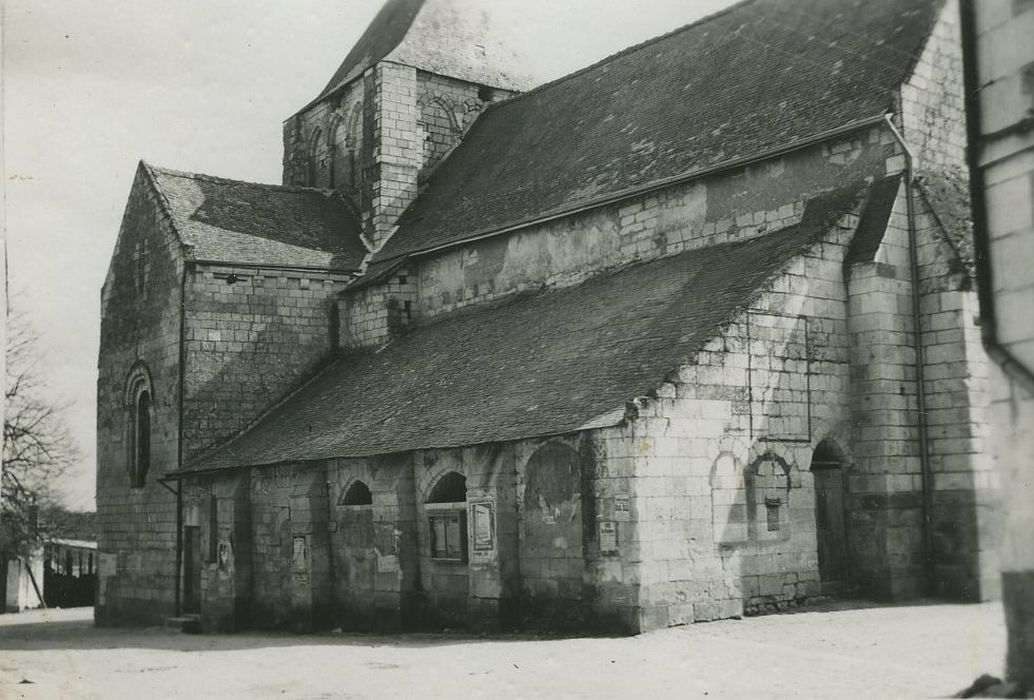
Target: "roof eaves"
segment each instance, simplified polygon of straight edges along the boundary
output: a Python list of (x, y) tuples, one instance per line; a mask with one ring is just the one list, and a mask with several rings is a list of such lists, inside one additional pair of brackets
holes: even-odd
[(329, 274), (337, 274), (349, 276), (355, 275), (359, 268), (340, 268), (320, 266), (288, 265), (281, 263), (243, 262), (230, 260), (206, 259), (196, 258), (190, 262), (199, 265), (226, 267), (232, 267), (242, 269), (256, 269), (295, 272), (319, 272)]

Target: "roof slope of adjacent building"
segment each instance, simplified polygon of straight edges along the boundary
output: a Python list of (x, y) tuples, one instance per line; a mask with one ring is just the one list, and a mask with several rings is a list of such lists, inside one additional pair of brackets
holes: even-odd
[(467, 0), (388, 0), (338, 68), (328, 83), (311, 105), (361, 76), (366, 70), (382, 60), (392, 61), (434, 73), (492, 87), (516, 90), (530, 87), (529, 78), (523, 70), (521, 59), (512, 51), (506, 49), (492, 31), (483, 7)]
[(373, 258), (376, 270), (391, 260), (584, 207), (636, 189), (809, 140), (851, 124), (877, 119), (892, 108), (895, 90), (906, 80), (935, 22), (942, 0), (749, 0), (699, 22), (627, 50), (586, 69), (489, 108), (478, 118), (462, 142), (437, 168), (425, 189), (401, 219), (399, 229)]
[(335, 192), (307, 188), (251, 183), (160, 168), (144, 163), (144, 167), (167, 204), (173, 224), (183, 243), (190, 246), (194, 260), (260, 266), (275, 266), (353, 271), (359, 269), (367, 252), (361, 242), (359, 224), (341, 196)]
[(416, 328), (375, 353), (345, 355), (241, 435), (197, 459), (186, 471), (383, 454), (427, 448), (445, 448), (555, 434), (619, 423), (627, 402), (659, 387), (670, 374), (689, 361), (795, 257), (805, 252), (842, 213), (853, 209), (868, 188), (857, 185), (809, 202), (802, 223), (749, 241), (694, 250), (598, 275), (577, 286), (509, 297), (502, 302), (461, 311)]

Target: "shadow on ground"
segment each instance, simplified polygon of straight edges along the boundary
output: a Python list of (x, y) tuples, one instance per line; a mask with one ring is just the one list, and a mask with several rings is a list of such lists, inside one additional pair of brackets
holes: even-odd
[(187, 652), (215, 649), (227, 651), (304, 646), (344, 646), (417, 648), (440, 647), (452, 645), (552, 641), (577, 638), (609, 638), (602, 636), (583, 636), (540, 634), (522, 634), (476, 635), (450, 632), (432, 633), (405, 633), (393, 635), (331, 632), (304, 634), (276, 631), (253, 631), (216, 635), (189, 634), (158, 627), (98, 627), (93, 624), (92, 608), (48, 612), (36, 611), (0, 616), (0, 651), (138, 649), (168, 650)]

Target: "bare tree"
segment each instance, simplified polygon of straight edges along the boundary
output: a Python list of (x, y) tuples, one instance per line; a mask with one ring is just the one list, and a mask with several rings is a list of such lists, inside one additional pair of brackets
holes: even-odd
[(38, 545), (39, 534), (36, 519), (39, 509), (54, 503), (54, 486), (78, 457), (78, 452), (63, 416), (64, 406), (47, 399), (44, 394), (44, 384), (39, 369), (38, 338), (24, 319), (16, 315), (8, 318), (6, 346), (6, 373), (2, 463), (0, 477), (0, 551), (24, 553)]

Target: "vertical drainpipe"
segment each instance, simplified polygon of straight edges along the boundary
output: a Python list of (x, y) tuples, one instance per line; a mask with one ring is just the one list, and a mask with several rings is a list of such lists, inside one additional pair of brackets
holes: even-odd
[(935, 592), (932, 526), (932, 477), (929, 452), (925, 384), (925, 353), (922, 341), (922, 324), (918, 253), (913, 190), (914, 174), (914, 154), (892, 120), (892, 113), (884, 117), (887, 125), (904, 154), (905, 164), (906, 208), (910, 273), (912, 278), (911, 291), (911, 302), (914, 327), (914, 344), (917, 393), (917, 420), (919, 439), (922, 491), (922, 501), (925, 584), (927, 595)]
[[(181, 280), (179, 344), (178, 381), (179, 387), (178, 391), (177, 450), (177, 472), (181, 471), (183, 466), (183, 427), (185, 375), (185, 311), (186, 301), (185, 296), (188, 264), (185, 260)], [(180, 616), (182, 607), (181, 590), (183, 539), (183, 501), (182, 496), (183, 480), (178, 478), (176, 494), (176, 545), (174, 586), (175, 608), (175, 615)]]

